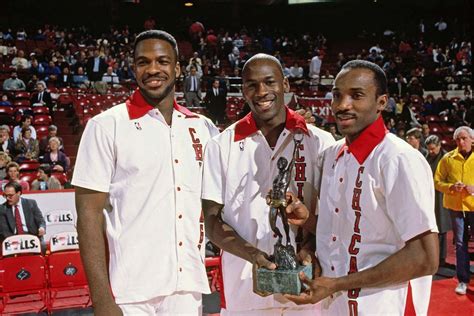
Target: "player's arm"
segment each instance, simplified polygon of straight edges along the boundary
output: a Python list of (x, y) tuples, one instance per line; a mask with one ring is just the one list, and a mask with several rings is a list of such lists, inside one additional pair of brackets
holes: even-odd
[(115, 302), (109, 285), (108, 272), (106, 260), (106, 249), (104, 233), (104, 218), (103, 211), (106, 201), (107, 193), (76, 187), (75, 195), (78, 218), (77, 227), (80, 246), (80, 251), (88, 281), (95, 315), (122, 315), (122, 312)]
[(437, 271), (439, 251), (437, 233), (427, 231), (407, 241), (404, 247), (375, 266), (366, 270), (350, 274), (346, 276), (338, 278), (319, 277), (313, 280), (303, 279), (303, 281), (310, 286), (309, 291), (298, 296), (287, 296), (287, 298), (298, 304), (302, 304), (315, 303), (339, 291), (346, 291), (351, 289), (362, 288), (385, 287), (391, 285), (400, 283), (423, 276), (433, 274)]
[(210, 241), (212, 242), (220, 248), (251, 263), (265, 266), (268, 268), (276, 268), (276, 265), (267, 260), (267, 254), (253, 246), (245, 240), (229, 225), (222, 220), (221, 213), (223, 205), (210, 200), (203, 199), (202, 204), (205, 220), (206, 234)]

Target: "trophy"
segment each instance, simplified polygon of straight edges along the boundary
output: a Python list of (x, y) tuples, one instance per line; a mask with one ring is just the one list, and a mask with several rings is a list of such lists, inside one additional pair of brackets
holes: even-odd
[[(263, 268), (258, 268), (256, 275), (257, 280), (256, 285), (256, 290), (260, 292), (300, 295), (302, 288), (302, 283), (299, 277), (300, 272), (303, 272), (308, 278), (312, 279), (312, 265), (303, 266), (298, 264), (294, 247), (291, 244), (289, 234), (289, 225), (287, 216), (285, 210), (287, 206), (286, 195), (288, 189), (295, 160), (298, 155), (299, 147), (303, 138), (297, 139), (294, 137), (295, 146), (292, 159), (289, 164), (287, 158), (281, 157), (277, 160), (278, 174), (273, 181), (272, 190), (267, 199), (267, 203), (270, 207), (269, 220), (271, 228), (278, 238), (274, 248), (274, 252), (269, 259), (277, 265), (276, 270), (270, 270)], [(283, 245), (283, 236), (276, 224), (278, 217), (280, 217), (284, 228), (286, 240)]]

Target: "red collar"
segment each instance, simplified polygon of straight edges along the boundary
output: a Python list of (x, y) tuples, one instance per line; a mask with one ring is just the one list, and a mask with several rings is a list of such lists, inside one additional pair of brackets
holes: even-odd
[(373, 150), (384, 138), (388, 131), (385, 126), (383, 119), (380, 115), (374, 122), (365, 129), (362, 132), (351, 144), (347, 145), (347, 141), (340, 149), (336, 156), (337, 161), (344, 153), (346, 148), (351, 153), (352, 153), (359, 163), (362, 164), (370, 154)]
[[(147, 114), (151, 110), (155, 108), (146, 102), (138, 88), (136, 89), (132, 95), (126, 100), (126, 105), (130, 120), (137, 119)], [(197, 118), (197, 115), (186, 108), (181, 106), (174, 100), (173, 108), (186, 116), (186, 118)]]
[[(243, 118), (236, 123), (234, 141), (238, 141), (242, 140), (258, 131), (256, 123), (251, 112)], [(291, 131), (301, 131), (308, 135), (309, 133), (306, 124), (305, 119), (294, 111), (286, 107), (286, 119), (285, 128)]]

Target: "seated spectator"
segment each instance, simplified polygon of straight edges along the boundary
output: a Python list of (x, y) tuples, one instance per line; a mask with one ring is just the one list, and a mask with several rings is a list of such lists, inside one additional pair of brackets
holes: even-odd
[(17, 72), (12, 70), (10, 78), (6, 79), (3, 83), (3, 90), (10, 91), (24, 91), (26, 88), (25, 82), (17, 77)]
[(107, 69), (106, 73), (103, 74), (101, 82), (102, 81), (107, 83), (110, 85), (115, 86), (119, 84), (119, 78), (117, 74), (113, 72), (113, 68), (109, 66)]
[(128, 82), (135, 81), (135, 78), (133, 72), (129, 66), (125, 65), (120, 69), (118, 70), (117, 74), (119, 77), (119, 81), (122, 82)]
[(61, 74), (61, 70), (60, 69), (54, 62), (55, 61), (51, 61), (47, 64), (49, 65), (45, 67), (44, 74), (44, 80), (54, 83), (57, 81)]
[(15, 155), (15, 144), (13, 138), (10, 137), (10, 127), (7, 125), (1, 125), (0, 128), (0, 152), (3, 152), (12, 157), (16, 156)]
[[(34, 200), (21, 197), (23, 189), (17, 182), (11, 182), (5, 185), (4, 194), (6, 202), (0, 205), (0, 240), (2, 240), (13, 235), (26, 234), (30, 234), (38, 236), (41, 242), (42, 251), (45, 252), (45, 243), (43, 237), (46, 232), (46, 224), (41, 211), (38, 207), (37, 202)], [(17, 225), (7, 225), (10, 222), (13, 214), (13, 222)]]
[(39, 78), (38, 80), (38, 75), (34, 74), (30, 77), (32, 78), (28, 81), (26, 90), (30, 92), (35, 92), (37, 87), (36, 87), (38, 82), (40, 82)]
[(39, 142), (31, 136), (31, 131), (28, 127), (24, 127), (21, 132), (21, 136), (20, 136), (15, 144), (15, 149), (17, 154), (16, 161), (21, 162), (25, 160), (34, 160), (38, 159), (39, 153)]
[(0, 106), (12, 107), (12, 103), (8, 100), (8, 95), (4, 94), (3, 94), (0, 101)]
[(50, 108), (50, 112), (52, 110), (53, 104), (52, 100), (51, 95), (46, 89), (46, 85), (43, 81), (39, 81), (36, 85), (36, 93), (32, 96), (30, 101), (31, 101), (32, 106), (46, 106)]
[(73, 85), (73, 76), (70, 72), (70, 71), (69, 67), (65, 67), (64, 69), (63, 67), (62, 73), (59, 77), (56, 83), (56, 86), (59, 87), (69, 87)]
[(73, 86), (79, 88), (86, 88), (88, 87), (90, 83), (88, 77), (84, 72), (84, 70), (82, 67), (78, 67), (77, 70), (76, 74), (73, 75)]
[(303, 68), (299, 66), (297, 62), (296, 61), (292, 67), (290, 67), (290, 72), (289, 79), (293, 80), (302, 79), (303, 77)]
[(50, 151), (49, 144), (49, 140), (53, 137), (57, 137), (60, 142), (60, 150), (63, 151), (63, 142), (62, 138), (57, 136), (57, 126), (51, 124), (48, 128), (48, 135), (43, 137), (40, 141), (39, 144), (40, 156), (44, 156), (45, 153)]
[(422, 134), (420, 129), (418, 128), (413, 128), (409, 130), (408, 130), (406, 134), (406, 140), (412, 147), (416, 149), (426, 158), (428, 154), (428, 150), (421, 145)]
[(19, 167), (18, 163), (14, 162), (10, 162), (6, 167), (6, 171), (7, 175), (5, 179), (0, 182), (1, 187), (1, 191), (4, 191), (5, 185), (9, 182), (15, 182), (19, 183), (22, 189), (22, 191), (29, 191), (30, 187), (29, 183), (19, 179), (20, 174)]
[(26, 58), (24, 57), (25, 55), (23, 50), (18, 50), (17, 55), (15, 58), (13, 58), (11, 62), (11, 66), (18, 70), (31, 68), (30, 67), (30, 64)]
[(21, 133), (22, 129), (26, 127), (30, 129), (31, 131), (31, 137), (35, 139), (36, 139), (36, 132), (35, 127), (31, 125), (32, 123), (32, 116), (30, 115), (23, 115), (21, 119), (20, 124), (14, 127), (13, 132), (13, 139), (16, 143)]
[(51, 177), (51, 167), (47, 164), (42, 164), (38, 169), (37, 175), (37, 179), (33, 181), (31, 186), (31, 190), (39, 190), (43, 191), (48, 190), (57, 190), (62, 189), (61, 182), (54, 177)]
[(0, 152), (0, 180), (4, 180), (7, 176), (6, 166), (11, 162), (11, 158), (8, 154), (4, 152)]
[(62, 172), (67, 172), (69, 165), (69, 159), (66, 154), (59, 150), (60, 144), (58, 137), (51, 137), (49, 140), (49, 145), (50, 151), (45, 153), (44, 157), (41, 160), (42, 163), (50, 165), (53, 171)]
[(38, 77), (42, 77), (44, 73), (44, 68), (42, 64), (38, 62), (33, 52), (31, 56), (31, 58), (32, 58), (30, 63), (29, 72), (31, 75), (35, 75)]

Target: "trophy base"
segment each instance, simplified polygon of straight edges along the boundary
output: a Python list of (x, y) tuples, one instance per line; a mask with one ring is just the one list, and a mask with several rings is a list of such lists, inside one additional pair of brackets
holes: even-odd
[(301, 281), (298, 273), (303, 272), (308, 278), (312, 279), (312, 265), (307, 265), (305, 266), (300, 266), (295, 270), (270, 270), (263, 268), (257, 269), (256, 277), (257, 279), (256, 286), (257, 291), (261, 292), (299, 295), (306, 286)]

